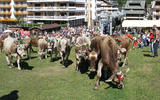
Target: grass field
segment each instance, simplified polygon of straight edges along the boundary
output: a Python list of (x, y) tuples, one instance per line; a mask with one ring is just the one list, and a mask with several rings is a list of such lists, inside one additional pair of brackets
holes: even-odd
[[(89, 72), (85, 73), (75, 72), (75, 62), (73, 48), (70, 59), (74, 62), (66, 68), (65, 68), (60, 64), (60, 60), (53, 62), (49, 62), (50, 58), (46, 59), (40, 60), (35, 56), (38, 54), (32, 54), (33, 59), (27, 60), (23, 64), (23, 66), (29, 66), (20, 71), (16, 68), (11, 69), (7, 66), (4, 54), (0, 53), (0, 99), (10, 96), (14, 96), (10, 100), (160, 100), (160, 57), (154, 58), (149, 56), (154, 54), (148, 52), (150, 48), (145, 48), (143, 49), (137, 49), (136, 51), (132, 50), (129, 55), (129, 66), (125, 66), (130, 68), (130, 72), (127, 73), (127, 77), (124, 82), (125, 86), (124, 89), (119, 89), (112, 87), (108, 84), (102, 81), (100, 83), (99, 90), (95, 91), (93, 88), (95, 84), (96, 78), (92, 79), (89, 78)], [(18, 91), (17, 96), (10, 93), (16, 90)], [(9, 99), (4, 99), (7, 100)]]

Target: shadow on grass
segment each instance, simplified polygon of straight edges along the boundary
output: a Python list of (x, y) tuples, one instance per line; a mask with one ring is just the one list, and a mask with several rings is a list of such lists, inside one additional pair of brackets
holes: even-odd
[(78, 70), (79, 69), (81, 73), (82, 74), (83, 74), (89, 71), (88, 69), (89, 67), (89, 61), (84, 59), (85, 58), (82, 58), (79, 64)]
[(0, 100), (18, 100), (18, 96), (19, 98), (18, 93), (20, 91), (16, 90), (11, 91), (9, 94), (8, 94), (1, 97), (0, 96)]
[[(29, 59), (34, 59), (38, 57), (36, 56), (34, 56)], [(24, 61), (29, 60), (28, 56), (27, 58), (21, 60), (26, 60)]]
[(96, 77), (97, 72), (91, 72), (88, 74), (87, 72), (89, 79), (94, 79), (95, 75)]
[(113, 88), (118, 89), (117, 85), (115, 83), (111, 82), (107, 83), (106, 84), (110, 85), (104, 89), (106, 89)]
[[(22, 70), (32, 70), (34, 67), (33, 66), (29, 66), (28, 63), (24, 62), (26, 61), (21, 61), (20, 65)], [(16, 67), (18, 67), (18, 66), (16, 62), (12, 64), (15, 66)]]
[(62, 57), (56, 57), (58, 58), (53, 58), (49, 61), (52, 62), (57, 61)]
[(150, 52), (152, 51), (148, 51), (144, 50), (141, 52)]
[(74, 62), (71, 60), (66, 61), (66, 59), (63, 64), (62, 60), (60, 63), (66, 67), (64, 68), (66, 68)]
[(145, 57), (155, 57), (149, 54), (144, 54)]

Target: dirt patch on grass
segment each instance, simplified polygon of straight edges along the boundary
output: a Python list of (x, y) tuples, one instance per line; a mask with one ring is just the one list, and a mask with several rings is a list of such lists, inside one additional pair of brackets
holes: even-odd
[(160, 91), (160, 80), (159, 80), (153, 79), (155, 80), (151, 80), (150, 85), (155, 88), (159, 93)]
[(34, 75), (41, 77), (48, 77), (52, 76), (55, 77), (59, 75), (64, 73), (63, 69), (61, 69), (61, 66), (53, 66), (55, 67), (51, 66), (53, 67), (48, 67), (39, 69), (37, 72), (33, 72)]

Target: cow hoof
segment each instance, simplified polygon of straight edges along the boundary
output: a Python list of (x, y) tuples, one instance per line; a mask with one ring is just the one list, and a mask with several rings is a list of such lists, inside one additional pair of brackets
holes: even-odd
[(118, 84), (118, 89), (123, 89), (124, 88), (124, 84), (122, 83), (120, 84)]
[(18, 68), (18, 70), (21, 70), (21, 68)]
[(14, 68), (11, 66), (9, 66), (9, 68)]
[(94, 87), (94, 90), (98, 90), (98, 87)]

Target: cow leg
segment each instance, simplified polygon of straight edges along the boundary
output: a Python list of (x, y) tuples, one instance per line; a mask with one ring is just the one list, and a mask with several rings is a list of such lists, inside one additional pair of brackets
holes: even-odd
[(46, 60), (47, 58), (47, 51), (45, 51), (44, 53)]
[(51, 56), (50, 61), (51, 63), (53, 59), (52, 58), (53, 51), (50, 52), (50, 58)]
[(7, 65), (9, 66), (10, 65), (10, 61), (8, 56), (6, 56)]
[(124, 56), (124, 61), (122, 67), (124, 67), (126, 63), (127, 59), (126, 54)]
[(19, 56), (17, 60), (18, 70), (21, 70), (20, 63), (20, 59)]
[(55, 51), (55, 59), (57, 59), (58, 52), (57, 47), (56, 47), (54, 51)]
[(63, 52), (60, 52), (62, 63), (63, 65), (64, 63), (64, 61)]
[(101, 71), (103, 66), (102, 59), (98, 62), (98, 64), (97, 77), (96, 83), (94, 89), (95, 90), (97, 90), (99, 85), (99, 81), (101, 77), (102, 73)]
[(28, 50), (28, 58), (31, 59), (31, 47), (29, 47)]
[(66, 61), (68, 61), (68, 60), (70, 53), (71, 48), (69, 46), (68, 48), (66, 57)]
[(79, 62), (79, 57), (76, 53), (76, 70), (75, 68), (76, 72), (78, 72)]
[(38, 53), (38, 57), (41, 61), (41, 55), (39, 50)]
[(104, 81), (106, 82), (111, 82), (112, 81), (116, 74), (116, 72), (114, 71), (111, 77), (107, 80)]

